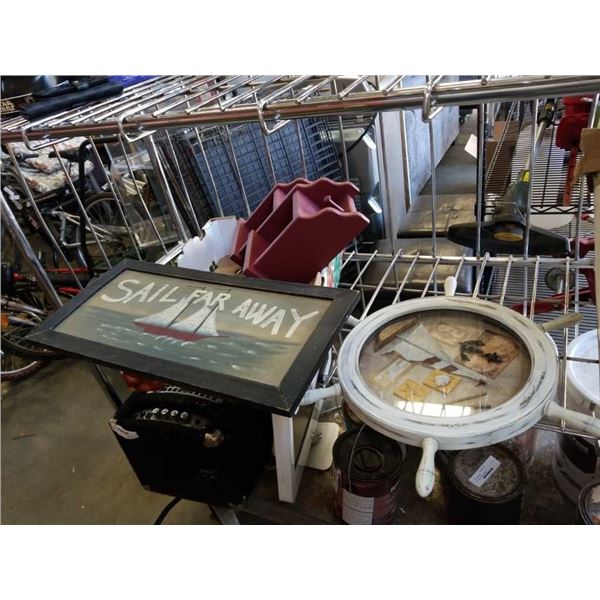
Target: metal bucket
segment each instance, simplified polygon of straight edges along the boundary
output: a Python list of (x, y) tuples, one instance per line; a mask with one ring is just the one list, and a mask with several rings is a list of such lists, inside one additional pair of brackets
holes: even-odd
[(394, 519), (398, 505), (398, 491), (400, 470), (404, 455), (402, 447), (396, 442), (364, 426), (359, 429), (344, 433), (337, 439), (333, 449), (335, 500), (335, 508), (338, 518), (349, 524), (388, 524)]
[(449, 461), (447, 472), (449, 521), (454, 524), (518, 524), (520, 519), (522, 498), (525, 481), (525, 468), (518, 455), (502, 445), (496, 445), (487, 447), (460, 451), (452, 454)]
[[(589, 439), (560, 433), (557, 440), (552, 466), (554, 475), (559, 488), (572, 502), (577, 503), (581, 489), (592, 480), (600, 477), (600, 446), (597, 440)], [(598, 374), (598, 364), (567, 360), (566, 382), (568, 405), (585, 413), (589, 412), (600, 404)], [(577, 337), (568, 345), (567, 355), (592, 360), (598, 359), (597, 330), (592, 330)]]
[(578, 500), (578, 509), (577, 520), (578, 524), (593, 525), (600, 525), (600, 478), (588, 483), (580, 492)]
[(592, 480), (600, 476), (600, 450), (595, 440), (559, 433), (553, 458), (552, 467), (553, 473), (558, 486), (561, 490), (573, 503), (577, 503), (580, 492), (584, 486)]

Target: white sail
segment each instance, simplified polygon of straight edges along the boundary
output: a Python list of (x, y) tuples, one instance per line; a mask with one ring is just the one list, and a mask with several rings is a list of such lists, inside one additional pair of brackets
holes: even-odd
[(174, 320), (188, 307), (190, 302), (185, 297), (176, 303), (157, 313), (154, 313), (145, 317), (134, 319), (133, 323), (153, 325), (165, 327), (169, 327)]
[(199, 334), (205, 336), (215, 336), (219, 335), (216, 329), (216, 312), (217, 304), (210, 307), (205, 305), (199, 310), (187, 317), (172, 324), (170, 328), (180, 331)]

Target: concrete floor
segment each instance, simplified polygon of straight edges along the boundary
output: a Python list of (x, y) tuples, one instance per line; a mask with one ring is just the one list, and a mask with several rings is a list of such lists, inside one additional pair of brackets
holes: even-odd
[[(1, 498), (1, 520), (3, 524), (151, 524), (171, 498), (143, 490), (108, 425), (113, 408), (96, 381), (88, 365), (80, 361), (66, 360), (48, 365), (30, 378), (20, 382), (2, 384), (1, 425), (1, 457), (2, 475)], [(169, 514), (164, 523), (179, 524), (214, 524), (207, 505), (182, 500)]]

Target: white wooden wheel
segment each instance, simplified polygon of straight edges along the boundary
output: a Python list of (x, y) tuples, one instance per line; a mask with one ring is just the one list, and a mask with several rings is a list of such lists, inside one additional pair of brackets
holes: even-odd
[[(338, 367), (339, 378), (346, 398), (352, 407), (367, 424), (384, 434), (414, 446), (420, 446), (424, 438), (432, 438), (437, 441), (440, 449), (452, 450), (490, 445), (512, 437), (530, 428), (542, 417), (545, 405), (555, 395), (558, 379), (558, 365), (555, 346), (552, 340), (533, 323), (514, 311), (489, 302), (459, 297), (442, 297), (410, 300), (384, 308), (363, 321), (352, 330), (344, 342), (339, 354)], [(414, 315), (441, 310), (452, 310), (488, 318), (512, 332), (528, 351), (531, 362), (531, 374), (522, 389), (511, 399), (490, 410), (458, 418), (417, 415), (394, 407), (382, 401), (363, 379), (359, 365), (361, 350), (372, 335), (388, 323), (406, 315)]]
[[(572, 427), (585, 434), (600, 437), (600, 420), (561, 408), (553, 401), (558, 387), (559, 372), (556, 346), (544, 330), (517, 312), (487, 301), (453, 296), (452, 282), (446, 282), (446, 297), (426, 298), (405, 301), (382, 309), (355, 325), (341, 347), (338, 358), (339, 381), (346, 399), (355, 413), (371, 428), (399, 441), (424, 448), (417, 475), (417, 491), (422, 497), (430, 494), (434, 481), (434, 457), (436, 449), (451, 450), (488, 446), (511, 438), (531, 428), (543, 416), (557, 420), (563, 419)], [(469, 323), (472, 319), (499, 329), (503, 335), (512, 337), (527, 356), (529, 367), (527, 371), (521, 366), (521, 382), (509, 393), (502, 382), (496, 383), (479, 371), (477, 386), (485, 384), (486, 404), (488, 384), (506, 395), (496, 404), (484, 405), (484, 409), (468, 411), (457, 416), (445, 412), (447, 388), (443, 392), (440, 415), (425, 414), (427, 406), (439, 408), (440, 402), (434, 404), (412, 400), (389, 402), (390, 391), (376, 393), (373, 382), (366, 381), (361, 366), (362, 355), (369, 343), (374, 349), (366, 353), (387, 355), (398, 350), (381, 351), (376, 348), (374, 340), (386, 347), (397, 338), (406, 343), (394, 326), (413, 331), (412, 346), (419, 348), (422, 337), (414, 338), (415, 324), (437, 319), (439, 315)], [(421, 388), (429, 395), (432, 385), (425, 380), (428, 389), (413, 381), (411, 391)], [(393, 385), (402, 378), (393, 371), (389, 377)], [(443, 364), (461, 368), (452, 359)], [(397, 362), (406, 364), (406, 358), (402, 356)], [(562, 320), (567, 324), (573, 321), (570, 317)], [(426, 354), (433, 351), (420, 347)], [(427, 330), (419, 330), (420, 336)], [(391, 326), (391, 333), (385, 333)]]

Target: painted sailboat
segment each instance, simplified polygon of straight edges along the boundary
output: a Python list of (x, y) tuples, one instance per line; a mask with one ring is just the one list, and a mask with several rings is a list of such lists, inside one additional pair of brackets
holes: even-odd
[(145, 332), (165, 336), (184, 341), (196, 341), (207, 338), (224, 337), (216, 330), (216, 311), (218, 302), (212, 306), (204, 305), (198, 310), (190, 315), (180, 320), (177, 320), (192, 302), (183, 299), (158, 313), (132, 320), (134, 324)]

